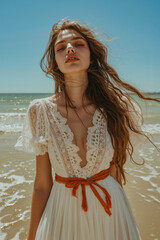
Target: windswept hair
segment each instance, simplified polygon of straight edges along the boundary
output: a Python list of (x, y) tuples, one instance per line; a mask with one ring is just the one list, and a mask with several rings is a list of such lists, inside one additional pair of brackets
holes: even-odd
[[(149, 97), (143, 94), (133, 86), (121, 80), (114, 68), (109, 65), (107, 61), (108, 49), (101, 41), (97, 39), (93, 31), (89, 29), (85, 24), (81, 24), (77, 21), (72, 21), (63, 19), (54, 24), (50, 36), (47, 48), (41, 60), (40, 65), (42, 69), (46, 74), (51, 76), (55, 81), (55, 94), (64, 91), (66, 102), (71, 108), (73, 105), (67, 94), (65, 87), (64, 75), (56, 66), (54, 46), (59, 33), (63, 30), (68, 29), (72, 29), (78, 32), (84, 37), (88, 44), (90, 51), (92, 63), (88, 69), (88, 85), (83, 95), (98, 108), (106, 119), (108, 131), (109, 133), (114, 151), (112, 162), (116, 166), (117, 172), (117, 181), (118, 179), (118, 170), (123, 180), (123, 184), (126, 184), (125, 172), (123, 167), (127, 159), (128, 153), (131, 159), (131, 160), (135, 162), (132, 157), (134, 148), (131, 142), (129, 131), (131, 131), (137, 134), (143, 135), (157, 148), (147, 135), (142, 131), (136, 128), (130, 113), (129, 107), (130, 105), (135, 112), (136, 110), (133, 103), (134, 99), (132, 98), (130, 93), (134, 93), (140, 98), (144, 100), (152, 100), (160, 103), (160, 100)], [(142, 121), (143, 123), (143, 116)]]

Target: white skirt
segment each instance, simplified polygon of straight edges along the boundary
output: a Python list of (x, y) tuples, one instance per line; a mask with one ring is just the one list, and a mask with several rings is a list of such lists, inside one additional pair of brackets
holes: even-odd
[[(97, 182), (99, 184), (103, 187), (106, 188), (111, 197), (112, 208), (111, 209), (112, 215), (110, 216), (106, 213), (103, 207), (99, 201), (93, 193), (89, 186), (86, 186), (86, 194), (88, 207), (88, 211), (84, 212), (81, 206), (82, 200), (81, 185), (77, 190), (77, 198), (72, 195), (72, 189), (68, 188), (67, 189), (63, 183), (54, 182), (48, 201), (40, 221), (37, 231), (35, 240), (140, 240), (141, 238), (132, 213), (129, 202), (123, 189), (119, 183), (111, 176), (109, 176), (105, 179)], [(98, 192), (105, 201), (104, 194), (99, 188), (95, 186)]]

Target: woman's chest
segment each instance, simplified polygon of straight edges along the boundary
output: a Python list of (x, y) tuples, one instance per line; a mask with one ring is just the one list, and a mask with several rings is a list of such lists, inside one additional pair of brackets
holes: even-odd
[(64, 166), (69, 176), (87, 176), (98, 170), (104, 160), (106, 150), (111, 148), (106, 146), (107, 142), (106, 134), (107, 132), (106, 125), (106, 121), (100, 111), (96, 110), (90, 119), (86, 118), (80, 119), (83, 121), (83, 125), (80, 120), (73, 118), (68, 118), (63, 117), (61, 113), (54, 109), (48, 115), (50, 123), (50, 128), (52, 133), (53, 145), (51, 148), (51, 156), (55, 156), (53, 162), (57, 162), (59, 167), (58, 169), (63, 169)]

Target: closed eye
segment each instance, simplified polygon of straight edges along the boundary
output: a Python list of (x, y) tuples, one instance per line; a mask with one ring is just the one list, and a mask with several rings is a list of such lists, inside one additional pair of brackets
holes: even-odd
[(84, 44), (76, 44), (76, 46), (84, 46)]
[[(75, 46), (78, 47), (85, 46), (85, 44), (81, 43), (75, 43)], [(60, 47), (60, 48), (56, 50), (57, 52), (65, 49), (65, 46), (64, 46)]]
[(56, 50), (58, 51), (60, 51), (66, 48), (63, 47), (58, 49)]

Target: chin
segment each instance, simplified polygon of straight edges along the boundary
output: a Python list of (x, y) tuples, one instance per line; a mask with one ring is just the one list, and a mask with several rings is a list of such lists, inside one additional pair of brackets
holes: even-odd
[(87, 67), (82, 68), (77, 66), (70, 66), (69, 68), (64, 70), (64, 68), (61, 72), (64, 74), (66, 74), (71, 73), (69, 74), (74, 73), (83, 72), (87, 72), (88, 71), (88, 67), (86, 68)]

